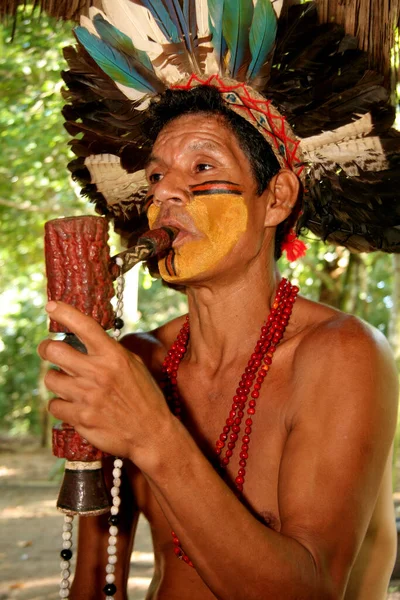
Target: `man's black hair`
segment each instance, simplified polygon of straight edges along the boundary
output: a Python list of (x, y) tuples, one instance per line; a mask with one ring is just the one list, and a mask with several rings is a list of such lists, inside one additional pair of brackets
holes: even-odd
[[(190, 90), (168, 90), (162, 95), (160, 100), (152, 101), (147, 111), (146, 128), (146, 133), (154, 142), (165, 125), (175, 119), (183, 115), (201, 113), (207, 114), (220, 115), (229, 129), (233, 132), (242, 150), (248, 159), (257, 185), (257, 193), (261, 195), (274, 175), (280, 170), (280, 166), (270, 146), (253, 125), (227, 107), (216, 87), (204, 85), (200, 85)], [(279, 258), (281, 254), (280, 246), (285, 232), (285, 222), (277, 226), (275, 242), (275, 259)]]

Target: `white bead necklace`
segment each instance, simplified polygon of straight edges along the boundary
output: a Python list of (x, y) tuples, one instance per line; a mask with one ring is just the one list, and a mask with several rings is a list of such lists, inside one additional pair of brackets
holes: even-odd
[[(107, 551), (108, 557), (108, 561), (106, 567), (106, 584), (103, 589), (106, 600), (115, 600), (114, 595), (117, 590), (115, 583), (115, 566), (117, 562), (117, 541), (118, 529), (117, 525), (121, 502), (120, 493), (121, 480), (123, 461), (119, 458), (115, 458), (113, 470), (113, 486), (111, 490), (112, 501), (108, 543)], [(62, 538), (62, 546), (60, 567), (61, 569), (61, 577), (59, 594), (60, 598), (69, 598), (71, 585), (70, 576), (71, 572), (73, 516), (65, 514), (64, 519)], [(116, 263), (119, 268), (119, 274), (116, 280), (116, 295), (117, 301), (115, 313), (115, 325), (112, 334), (113, 338), (118, 341), (121, 334), (121, 330), (124, 324), (122, 319), (123, 311), (123, 297), (124, 285), (123, 268), (124, 260), (120, 257), (116, 257)]]

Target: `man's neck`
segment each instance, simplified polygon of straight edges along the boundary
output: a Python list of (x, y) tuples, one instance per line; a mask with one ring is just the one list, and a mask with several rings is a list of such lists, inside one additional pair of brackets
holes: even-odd
[(235, 277), (234, 282), (225, 281), (223, 286), (216, 285), (197, 287), (191, 287), (188, 291), (190, 326), (190, 340), (186, 360), (192, 363), (200, 364), (212, 373), (231, 365), (242, 355), (251, 354), (260, 332), (261, 327), (270, 312), (280, 278), (274, 263), (270, 267), (258, 266), (249, 267), (239, 278)]

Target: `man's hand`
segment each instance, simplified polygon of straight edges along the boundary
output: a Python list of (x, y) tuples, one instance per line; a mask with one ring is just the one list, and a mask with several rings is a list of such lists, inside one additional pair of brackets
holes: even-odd
[(160, 389), (139, 357), (129, 352), (109, 336), (95, 320), (63, 302), (51, 302), (45, 307), (52, 319), (66, 326), (71, 332), (75, 333), (86, 347), (88, 354), (83, 354), (61, 341), (44, 340), (38, 347), (40, 357), (59, 367), (62, 371), (50, 370), (45, 377), (45, 386), (57, 396), (49, 402), (49, 410), (53, 416), (70, 424), (85, 438), (98, 448), (113, 455), (128, 457), (140, 467), (142, 461), (150, 460), (157, 446), (174, 418), (170, 412)]

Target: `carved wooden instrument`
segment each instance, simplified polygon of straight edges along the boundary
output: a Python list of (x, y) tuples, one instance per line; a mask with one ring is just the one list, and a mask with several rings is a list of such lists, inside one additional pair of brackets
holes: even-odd
[[(172, 227), (165, 227), (147, 232), (141, 236), (135, 246), (111, 258), (108, 243), (108, 222), (104, 217), (83, 216), (51, 220), (45, 224), (45, 253), (49, 300), (60, 300), (76, 307), (83, 313), (92, 316), (106, 331), (114, 326), (114, 313), (111, 303), (114, 292), (113, 282), (121, 270), (116, 263), (117, 256), (123, 259), (122, 272), (125, 272), (139, 262), (168, 251), (179, 230)], [(57, 508), (68, 515), (92, 515), (101, 514), (109, 510), (110, 505), (101, 467), (101, 461), (105, 454), (93, 446), (78, 434), (72, 426), (64, 423), (53, 427), (53, 454), (66, 459), (65, 472), (57, 503)], [(64, 341), (85, 354), (86, 350), (79, 338), (57, 322), (50, 320), (50, 332), (65, 332)]]

